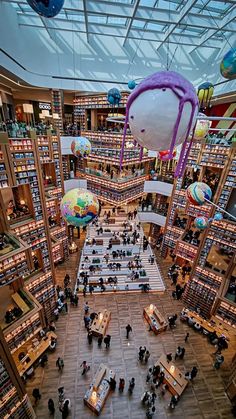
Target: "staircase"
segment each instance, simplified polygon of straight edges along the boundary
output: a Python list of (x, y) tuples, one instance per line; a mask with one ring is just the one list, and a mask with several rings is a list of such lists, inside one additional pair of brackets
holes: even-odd
[[(132, 227), (132, 231), (128, 232), (130, 236), (135, 229), (139, 232), (140, 236), (137, 244), (123, 244), (123, 240), (118, 236), (116, 237), (120, 240), (120, 244), (113, 244), (111, 249), (108, 250), (109, 242), (114, 233), (122, 233), (124, 230), (123, 222), (127, 221), (127, 215), (123, 212), (117, 212), (109, 217), (114, 222), (107, 224), (104, 219), (104, 209), (98, 220), (98, 227), (94, 224), (87, 227), (87, 234), (80, 261), (77, 277), (77, 286), (81, 292), (83, 289), (83, 282), (80, 276), (80, 271), (88, 272), (89, 277), (88, 284), (93, 285), (95, 292), (101, 292), (99, 278), (103, 278), (106, 292), (140, 292), (140, 284), (149, 284), (151, 291), (155, 291), (163, 292), (165, 288), (158, 265), (155, 258), (153, 266), (149, 262), (149, 258), (153, 253), (149, 244), (146, 251), (143, 251), (143, 238), (144, 234), (141, 226), (139, 231), (136, 226), (139, 222), (138, 215), (135, 220), (128, 221)], [(140, 255), (140, 261), (142, 265), (142, 269), (133, 269), (139, 273), (139, 278), (134, 280), (130, 278), (132, 272), (127, 265), (129, 261), (133, 261), (136, 255)], [(104, 254), (109, 254), (109, 263), (121, 263), (121, 270), (107, 268), (107, 264), (104, 258)], [(120, 250), (125, 251), (125, 258), (120, 257), (113, 259), (112, 254), (113, 250)], [(93, 239), (98, 240), (102, 240), (103, 244), (94, 245), (90, 244)], [(116, 276), (117, 280), (116, 284), (106, 282), (109, 277), (113, 278)], [(96, 271), (92, 273), (88, 270), (90, 265), (96, 266)], [(98, 234), (97, 229), (103, 227), (103, 233)], [(140, 273), (144, 270), (146, 275), (141, 277)], [(111, 231), (106, 231), (108, 229)]]

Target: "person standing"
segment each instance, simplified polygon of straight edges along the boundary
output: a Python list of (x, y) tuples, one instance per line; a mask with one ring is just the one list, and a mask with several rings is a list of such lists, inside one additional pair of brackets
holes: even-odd
[(144, 356), (144, 361), (147, 365), (150, 355), (150, 353), (147, 349)]
[(216, 357), (215, 362), (213, 366), (215, 369), (219, 369), (222, 364), (224, 361), (224, 356), (221, 354), (217, 354)]
[(84, 306), (84, 313), (87, 314), (88, 314), (89, 310), (89, 306), (87, 301)]
[(40, 399), (41, 399), (41, 395), (39, 390), (38, 388), (34, 388), (32, 392), (32, 396), (34, 397), (35, 401), (35, 406)]
[(88, 331), (88, 333), (87, 337), (89, 345), (91, 345), (92, 344), (93, 336), (92, 332), (90, 331)]
[(50, 414), (54, 414), (55, 412), (55, 408), (54, 401), (51, 399), (49, 399), (48, 402), (48, 409), (50, 413)]
[(104, 343), (105, 343), (107, 350), (110, 346), (111, 337), (112, 336), (108, 335), (104, 338)]
[(129, 339), (129, 333), (132, 332), (132, 328), (130, 324), (129, 323), (126, 327), (126, 339)]
[(98, 339), (97, 343), (98, 341), (98, 346), (100, 349), (103, 341), (103, 337), (101, 336), (99, 336)]
[(125, 385), (125, 381), (124, 378), (120, 378), (119, 383), (119, 391), (123, 393)]
[(185, 340), (184, 338), (185, 342), (187, 342), (190, 335), (189, 336), (189, 332), (187, 332), (185, 336)]

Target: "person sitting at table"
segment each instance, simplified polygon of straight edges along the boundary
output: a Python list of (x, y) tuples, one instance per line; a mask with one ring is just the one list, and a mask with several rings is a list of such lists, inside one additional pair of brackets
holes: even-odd
[(57, 343), (57, 342), (56, 338), (52, 337), (51, 338), (51, 342), (49, 346), (50, 351), (52, 351), (52, 352), (56, 349)]
[(195, 323), (193, 327), (194, 327), (195, 330), (200, 331), (202, 330), (202, 326), (198, 323)]
[(211, 343), (215, 345), (216, 343), (217, 345), (218, 339), (216, 331), (212, 331), (214, 332), (210, 332), (208, 335), (208, 338), (210, 342)]
[(13, 311), (7, 310), (5, 316), (5, 321), (8, 325), (10, 323), (14, 320), (14, 316), (12, 312)]
[(189, 326), (194, 326), (196, 322), (196, 321), (193, 316), (192, 316), (188, 318), (188, 322)]
[(155, 365), (153, 368), (152, 373), (154, 378), (158, 378), (158, 377), (160, 373), (161, 369), (160, 365)]
[(43, 354), (39, 361), (40, 364), (42, 368), (44, 368), (48, 361), (48, 357), (46, 353), (44, 354)]

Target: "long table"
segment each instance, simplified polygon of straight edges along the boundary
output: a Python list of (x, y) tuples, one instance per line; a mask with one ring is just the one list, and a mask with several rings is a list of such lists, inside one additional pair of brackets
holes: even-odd
[(111, 316), (111, 312), (105, 309), (105, 310), (101, 312), (98, 314), (98, 318), (95, 318), (93, 321), (90, 329), (93, 335), (97, 336), (101, 336), (101, 337), (105, 336)]
[(110, 392), (110, 386), (108, 382), (111, 378), (115, 378), (115, 373), (107, 366), (101, 363), (92, 381), (89, 388), (86, 392), (84, 398), (84, 403), (94, 412), (98, 415), (100, 414), (103, 407), (108, 396)]
[[(39, 340), (37, 345), (37, 339), (32, 339), (32, 346), (29, 348), (27, 353), (22, 360), (19, 360), (18, 357), (14, 357), (14, 353), (13, 356), (14, 360), (20, 375), (21, 376), (28, 370), (43, 353), (47, 350), (51, 343), (51, 338), (57, 339), (57, 335), (53, 332), (48, 332), (44, 338), (40, 341)], [(33, 346), (33, 341), (35, 342), (35, 346)]]
[(169, 391), (174, 395), (176, 395), (181, 396), (188, 384), (188, 380), (186, 379), (184, 375), (173, 363), (174, 362), (168, 362), (165, 355), (163, 354), (158, 361), (156, 365), (160, 364), (161, 370), (165, 373), (164, 382), (164, 383), (168, 385)]
[(184, 315), (182, 313), (181, 319), (184, 320), (186, 316), (186, 320), (189, 318), (193, 318), (196, 322), (197, 323), (201, 325), (203, 329), (210, 333), (216, 332), (217, 336), (219, 337), (223, 334), (229, 342), (230, 338), (230, 337), (228, 329), (222, 325), (214, 323), (214, 321), (205, 320), (199, 315), (197, 313), (187, 309), (183, 309), (182, 312)]
[(151, 304), (148, 307), (144, 308), (143, 313), (144, 316), (154, 333), (157, 334), (161, 332), (166, 330), (167, 326), (167, 323), (164, 317), (156, 307), (155, 305)]

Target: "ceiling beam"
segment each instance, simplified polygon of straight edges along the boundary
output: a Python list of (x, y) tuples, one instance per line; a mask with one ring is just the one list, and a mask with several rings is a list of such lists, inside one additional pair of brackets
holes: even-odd
[(189, 12), (193, 6), (197, 3), (198, 0), (189, 0), (182, 9), (177, 20), (172, 24), (170, 25), (166, 31), (166, 33), (163, 40), (162, 40), (161, 44), (159, 44), (156, 50), (157, 52), (161, 46), (166, 42), (175, 29), (185, 17)]
[(127, 40), (133, 23), (133, 21), (139, 6), (140, 0), (136, 0), (134, 5), (132, 15), (128, 18), (130, 19), (128, 25), (124, 40), (123, 45), (124, 47), (125, 45)]
[(236, 5), (234, 5), (233, 8), (231, 8), (230, 12), (222, 19), (221, 23), (218, 28), (210, 29), (207, 32), (207, 33), (202, 36), (199, 41), (198, 47), (201, 47), (205, 42), (211, 38), (216, 34), (221, 31), (232, 22), (236, 20)]
[(85, 23), (86, 33), (87, 43), (89, 43), (88, 25), (88, 20), (87, 11), (86, 4), (86, 0), (83, 0), (83, 4), (84, 14)]

